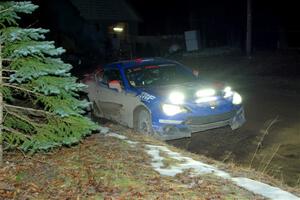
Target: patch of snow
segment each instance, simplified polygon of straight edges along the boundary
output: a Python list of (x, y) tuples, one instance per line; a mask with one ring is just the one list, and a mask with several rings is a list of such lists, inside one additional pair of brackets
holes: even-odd
[(162, 161), (165, 159), (159, 155), (159, 150), (157, 149), (149, 149), (145, 151), (148, 153), (151, 157), (152, 155), (152, 164), (151, 162), (152, 167), (156, 170), (157, 169), (159, 169), (164, 166)]
[(108, 127), (104, 127), (100, 126), (99, 129), (100, 133), (103, 134), (107, 134), (109, 132), (109, 128)]
[(248, 178), (240, 177), (230, 179), (234, 182), (239, 186), (244, 188), (256, 194), (258, 194), (271, 199), (278, 200), (299, 200), (300, 198), (288, 192), (282, 190), (276, 187), (271, 186), (267, 184), (257, 181)]
[[(194, 175), (210, 174), (214, 174), (219, 177), (233, 181), (237, 185), (245, 189), (254, 193), (271, 199), (278, 200), (300, 200), (300, 198), (290, 193), (273, 186), (243, 177), (233, 177), (228, 173), (224, 171), (220, 170), (215, 167), (193, 159), (189, 157), (183, 157), (180, 153), (174, 152), (170, 150), (164, 146), (146, 145), (146, 151), (152, 158), (152, 162), (151, 164), (154, 170), (155, 170), (162, 175), (169, 176), (175, 176), (175, 175), (183, 172), (184, 170), (191, 169), (193, 170)], [(165, 169), (163, 163), (164, 157), (160, 156), (160, 151), (165, 152), (170, 158), (175, 159), (183, 162), (178, 164)]]
[(176, 175), (177, 174), (183, 173), (183, 169), (173, 166), (172, 167), (167, 169), (168, 168), (157, 168), (156, 171), (158, 171), (161, 175), (168, 176), (172, 176), (172, 177)]
[[(196, 161), (191, 158), (182, 156), (180, 153), (174, 152), (163, 146), (147, 145), (146, 146), (151, 150), (146, 150), (148, 154), (152, 157), (152, 166), (157, 166), (153, 168), (163, 175), (171, 174), (174, 176), (179, 173), (181, 173), (185, 170), (189, 169), (193, 169), (195, 174), (198, 175), (212, 173), (223, 178), (230, 178), (229, 174), (214, 167), (210, 165), (203, 163), (199, 161)], [(164, 158), (159, 155), (159, 151), (163, 151), (171, 158), (183, 162), (178, 164), (177, 165), (167, 169), (161, 167), (164, 167), (162, 162)]]
[(131, 147), (135, 147), (139, 142), (135, 141), (127, 140), (124, 141), (127, 142)]
[(140, 142), (135, 141), (127, 140), (125, 141), (129, 144), (134, 144), (135, 145), (139, 143)]
[(119, 139), (124, 140), (128, 138), (126, 136), (111, 132), (105, 135), (107, 136), (114, 137)]
[(117, 133), (111, 132), (110, 133), (110, 129), (107, 127), (103, 127), (101, 125), (99, 129), (101, 134), (105, 134), (106, 136), (113, 137), (123, 140), (128, 143), (131, 147), (135, 147), (138, 143), (137, 141), (127, 140), (127, 137), (123, 135)]

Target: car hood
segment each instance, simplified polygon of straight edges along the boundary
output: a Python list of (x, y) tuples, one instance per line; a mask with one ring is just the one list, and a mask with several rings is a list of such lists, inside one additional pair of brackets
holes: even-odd
[(170, 85), (156, 86), (143, 88), (143, 91), (148, 93), (156, 97), (159, 97), (163, 99), (167, 99), (169, 95), (172, 91), (177, 91), (182, 92), (185, 96), (186, 101), (193, 100), (196, 98), (196, 93), (198, 90), (210, 88), (216, 89), (217, 93), (217, 95), (220, 95), (223, 87), (224, 87), (223, 84), (219, 83), (199, 82), (191, 82), (187, 83)]

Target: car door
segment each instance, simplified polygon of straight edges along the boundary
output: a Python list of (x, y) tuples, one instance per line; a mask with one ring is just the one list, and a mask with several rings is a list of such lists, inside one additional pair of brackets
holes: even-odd
[(115, 121), (119, 121), (121, 118), (121, 110), (123, 106), (122, 104), (123, 103), (118, 100), (122, 94), (118, 90), (111, 88), (109, 88), (109, 82), (112, 81), (119, 81), (123, 89), (124, 87), (123, 80), (122, 80), (119, 69), (105, 69), (102, 77), (101, 78), (97, 77), (96, 78), (99, 87), (97, 91), (97, 97), (98, 95), (97, 101), (97, 105), (104, 118), (110, 119)]
[[(127, 92), (124, 86), (124, 81), (119, 70), (120, 69), (108, 69), (104, 71), (103, 77), (99, 81), (99, 96), (97, 104), (103, 114), (103, 117), (109, 119), (116, 121), (119, 123), (132, 128), (133, 126), (133, 112), (135, 108), (142, 104), (138, 96), (133, 92)], [(119, 81), (121, 86), (121, 90), (114, 89), (109, 87), (109, 81)]]

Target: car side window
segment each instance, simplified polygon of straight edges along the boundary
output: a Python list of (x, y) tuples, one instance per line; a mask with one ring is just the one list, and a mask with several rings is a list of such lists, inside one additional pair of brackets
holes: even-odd
[(122, 87), (123, 85), (123, 81), (119, 70), (117, 69), (111, 69), (109, 70), (105, 70), (103, 75), (102, 82), (107, 85), (108, 85), (109, 82), (114, 80), (118, 80), (120, 83)]

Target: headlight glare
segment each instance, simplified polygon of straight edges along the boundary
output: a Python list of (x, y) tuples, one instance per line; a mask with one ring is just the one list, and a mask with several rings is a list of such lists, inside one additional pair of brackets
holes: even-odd
[(241, 95), (236, 92), (235, 91), (233, 95), (232, 102), (233, 104), (238, 105), (242, 103), (242, 99)]
[(183, 104), (185, 97), (183, 93), (179, 92), (178, 92), (174, 91), (176, 92), (171, 92), (169, 96), (169, 99), (172, 104)]
[(196, 94), (197, 97), (203, 97), (214, 96), (216, 93), (217, 92), (213, 89), (203, 89), (196, 92)]
[(186, 109), (182, 108), (181, 106), (169, 104), (164, 104), (163, 103), (162, 108), (163, 111), (166, 115), (171, 116), (184, 112), (186, 112)]
[(224, 98), (226, 98), (230, 97), (234, 94), (231, 88), (232, 87), (227, 86), (229, 87), (225, 87), (224, 91), (223, 89), (224, 93)]
[(232, 88), (228, 86), (226, 88), (225, 86), (224, 92), (231, 92), (232, 90)]

